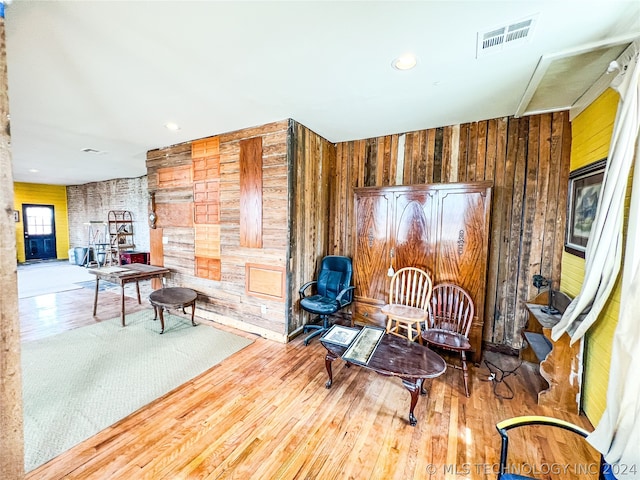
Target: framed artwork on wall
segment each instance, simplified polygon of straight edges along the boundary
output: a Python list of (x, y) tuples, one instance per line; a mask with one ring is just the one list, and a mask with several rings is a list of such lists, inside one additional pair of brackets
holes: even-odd
[(567, 224), (565, 240), (565, 251), (584, 259), (586, 247), (595, 217), (606, 165), (606, 158), (571, 172), (569, 176), (568, 195)]

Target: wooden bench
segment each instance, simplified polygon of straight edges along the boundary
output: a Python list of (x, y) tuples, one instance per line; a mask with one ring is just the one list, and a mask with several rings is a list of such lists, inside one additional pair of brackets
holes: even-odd
[(565, 332), (555, 343), (551, 338), (551, 330), (560, 320), (562, 315), (570, 303), (572, 299), (560, 291), (551, 291), (551, 306), (556, 308), (559, 313), (547, 313), (546, 308), (549, 304), (549, 291), (543, 291), (530, 302), (524, 303), (528, 313), (528, 320), (521, 333), (525, 344), (520, 352), (520, 358), (524, 361), (539, 364), (539, 371), (544, 380), (549, 384), (549, 388), (543, 390), (538, 393), (538, 404), (573, 413), (580, 413), (580, 399), (582, 378), (582, 358), (583, 354), (582, 339), (570, 345), (570, 336)]

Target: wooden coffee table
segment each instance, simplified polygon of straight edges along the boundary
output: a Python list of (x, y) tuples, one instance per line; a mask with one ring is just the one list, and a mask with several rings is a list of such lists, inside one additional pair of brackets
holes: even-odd
[[(409, 424), (414, 427), (417, 423), (414, 411), (420, 394), (426, 395), (423, 385), (424, 380), (441, 376), (446, 371), (446, 363), (444, 359), (427, 347), (393, 335), (384, 334), (377, 347), (366, 365), (358, 364), (358, 365), (382, 375), (399, 377), (411, 395), (411, 401), (409, 413)], [(330, 388), (333, 382), (332, 367), (332, 362), (343, 355), (348, 347), (322, 341), (322, 337), (320, 341), (327, 351), (325, 364), (329, 377), (325, 388)], [(347, 365), (353, 364), (347, 361)], [(344, 326), (349, 326), (345, 322)]]
[(191, 306), (191, 322), (193, 326), (197, 326), (194, 320), (195, 305), (197, 297), (197, 292), (189, 288), (177, 287), (168, 287), (156, 290), (149, 295), (149, 300), (154, 309), (154, 320), (158, 319), (158, 313), (160, 318), (161, 328), (161, 335), (164, 331), (164, 318), (163, 311), (165, 310), (181, 308), (184, 314), (186, 306)]

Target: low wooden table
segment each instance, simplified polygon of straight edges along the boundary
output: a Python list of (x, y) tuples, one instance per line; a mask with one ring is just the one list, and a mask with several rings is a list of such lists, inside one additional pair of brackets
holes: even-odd
[(154, 320), (158, 319), (158, 313), (161, 325), (161, 335), (164, 331), (164, 317), (163, 312), (164, 310), (181, 308), (184, 314), (186, 306), (191, 306), (191, 322), (193, 326), (197, 326), (194, 320), (195, 305), (197, 297), (197, 292), (189, 288), (175, 287), (169, 287), (156, 290), (149, 295), (149, 300), (154, 309)]
[[(382, 375), (399, 377), (411, 395), (411, 401), (409, 413), (409, 424), (414, 427), (417, 423), (414, 411), (420, 394), (426, 395), (423, 385), (424, 380), (438, 377), (446, 371), (446, 363), (444, 359), (427, 347), (393, 335), (384, 334), (377, 347), (366, 365), (358, 365)], [(325, 364), (329, 377), (325, 388), (330, 388), (333, 382), (332, 367), (332, 362), (343, 355), (348, 347), (326, 342), (320, 341), (327, 351)]]
[(139, 281), (154, 278), (160, 278), (171, 271), (167, 268), (154, 266), (143, 264), (132, 264), (120, 266), (93, 268), (86, 270), (96, 276), (96, 283), (94, 300), (93, 315), (96, 316), (97, 308), (99, 287), (99, 283), (101, 279), (121, 286), (121, 318), (122, 326), (125, 326), (125, 301), (124, 288), (125, 284), (135, 282), (137, 295), (138, 304), (141, 304), (139, 285)]

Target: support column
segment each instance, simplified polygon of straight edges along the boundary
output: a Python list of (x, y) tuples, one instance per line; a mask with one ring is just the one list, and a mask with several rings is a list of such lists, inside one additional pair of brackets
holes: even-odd
[(8, 86), (6, 54), (4, 3), (0, 0), (0, 293), (0, 369), (0, 478), (10, 480), (24, 479), (24, 457), (20, 345), (18, 305), (15, 224), (13, 216), (14, 204), (12, 162), (10, 143)]

